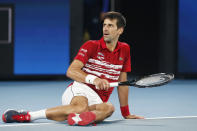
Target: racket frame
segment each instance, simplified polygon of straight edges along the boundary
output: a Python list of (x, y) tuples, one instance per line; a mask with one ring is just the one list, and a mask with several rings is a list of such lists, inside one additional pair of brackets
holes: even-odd
[[(164, 85), (168, 83), (174, 79), (174, 74), (172, 73), (156, 73), (158, 74), (154, 74), (142, 77), (138, 79), (130, 80), (132, 81), (117, 82), (110, 83), (110, 87), (119, 86), (134, 86), (140, 88), (148, 88), (160, 86)], [(164, 78), (166, 75), (166, 79), (169, 79), (167, 80), (166, 81), (159, 84), (154, 84), (146, 86), (148, 85), (146, 85), (142, 86), (144, 85), (139, 85), (135, 83), (142, 79), (150, 77), (156, 76), (158, 75), (163, 75)], [(167, 77), (168, 76), (170, 77)]]

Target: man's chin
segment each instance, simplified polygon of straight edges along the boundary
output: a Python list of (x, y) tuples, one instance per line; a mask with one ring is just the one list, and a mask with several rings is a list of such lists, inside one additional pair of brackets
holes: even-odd
[(110, 43), (111, 40), (109, 38), (105, 38), (104, 36), (104, 40), (106, 43)]

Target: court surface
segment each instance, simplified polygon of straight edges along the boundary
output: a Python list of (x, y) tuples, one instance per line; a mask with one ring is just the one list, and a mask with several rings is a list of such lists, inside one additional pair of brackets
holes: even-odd
[[(59, 131), (63, 131), (67, 130), (72, 131), (87, 131), (92, 130), (96, 131), (100, 130), (125, 131), (131, 130), (134, 131), (196, 131), (197, 129), (197, 80), (174, 80), (174, 81), (164, 86), (158, 88), (154, 88), (142, 89), (131, 87), (129, 97), (130, 113), (143, 116), (146, 118), (143, 120), (124, 120), (121, 115), (118, 101), (117, 90), (115, 89), (109, 101), (114, 105), (116, 110), (112, 116), (103, 122), (93, 126), (92, 125), (83, 127), (79, 126), (68, 126), (67, 122), (58, 122), (47, 120), (38, 120), (31, 123), (18, 123), (4, 124), (0, 119), (0, 131), (21, 131), (26, 130), (31, 131), (35, 130), (50, 131), (58, 130)], [(14, 81), (12, 82), (0, 82), (0, 114), (1, 116), (6, 109), (20, 109), (34, 111), (46, 108), (57, 106), (61, 104), (61, 96), (69, 82), (71, 81)]]

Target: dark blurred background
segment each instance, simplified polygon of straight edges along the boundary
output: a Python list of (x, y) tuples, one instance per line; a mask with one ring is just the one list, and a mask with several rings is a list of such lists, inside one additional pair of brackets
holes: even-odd
[(102, 36), (102, 17), (104, 12), (111, 11), (119, 11), (127, 18), (127, 25), (123, 34), (120, 38), (120, 40), (128, 43), (131, 47), (132, 72), (128, 74), (131, 76), (139, 76), (161, 72), (171, 72), (176, 74), (176, 78), (197, 78), (197, 50), (197, 23), (197, 1), (189, 0), (103, 0), (27, 0), (0, 0), (0, 80), (41, 80), (45, 79), (54, 80), (59, 80), (66, 79), (65, 73), (71, 61), (72, 61), (81, 45), (86, 41), (90, 39), (100, 39)]

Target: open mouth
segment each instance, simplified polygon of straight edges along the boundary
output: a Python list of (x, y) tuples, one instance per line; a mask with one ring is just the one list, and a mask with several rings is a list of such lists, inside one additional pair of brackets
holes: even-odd
[(109, 34), (108, 33), (104, 33), (104, 36), (108, 36)]

